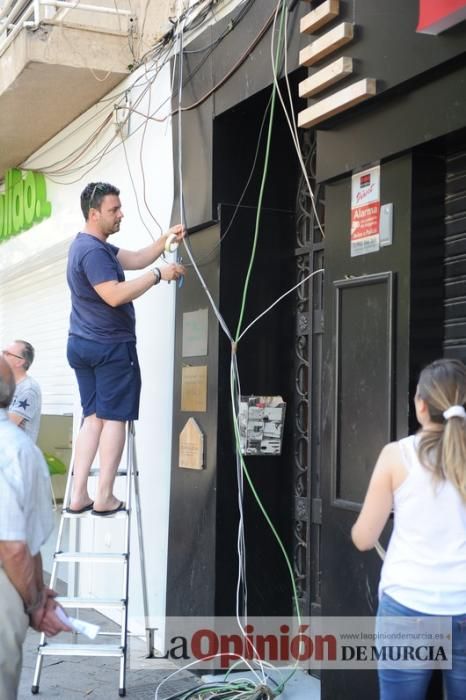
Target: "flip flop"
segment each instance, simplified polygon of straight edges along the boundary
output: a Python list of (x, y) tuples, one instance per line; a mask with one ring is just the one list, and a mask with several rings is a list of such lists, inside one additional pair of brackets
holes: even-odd
[(116, 508), (108, 510), (102, 511), (92, 509), (91, 512), (92, 515), (101, 516), (110, 516), (115, 514), (121, 511), (125, 510), (125, 503), (121, 500), (119, 504)]
[(77, 515), (82, 514), (93, 509), (94, 504), (92, 501), (91, 503), (87, 505), (80, 509), (76, 509), (66, 508), (65, 511), (70, 514)]

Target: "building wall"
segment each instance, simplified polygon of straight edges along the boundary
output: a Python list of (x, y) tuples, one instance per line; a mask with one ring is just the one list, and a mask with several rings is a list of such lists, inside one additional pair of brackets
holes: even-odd
[[(133, 114), (130, 119), (129, 136), (125, 141), (126, 155), (113, 119), (100, 133), (92, 146), (63, 171), (63, 160), (78, 151), (112, 108), (116, 95), (132, 86), (139, 79), (145, 89), (146, 85), (142, 71), (122, 83), (108, 101), (95, 106), (70, 125), (30, 158), (25, 166), (45, 173), (49, 200), (52, 204), (52, 215), (38, 225), (0, 245), (0, 280), (18, 269), (24, 275), (33, 274), (37, 262), (66, 256), (67, 247), (83, 224), (78, 195), (89, 181), (109, 181), (120, 187), (124, 216), (121, 231), (111, 240), (118, 246), (135, 249), (147, 246), (161, 234), (149, 211), (164, 229), (168, 226), (173, 197), (172, 186), (173, 172), (170, 122), (158, 123)], [(143, 379), (140, 418), (136, 425), (150, 611), (153, 617), (164, 616), (165, 602), (169, 480), (170, 469), (175, 285), (161, 284), (136, 301), (138, 348)], [(81, 548), (93, 547), (98, 551), (121, 551), (115, 524), (102, 519), (83, 528)], [(166, 100), (170, 93), (170, 71), (166, 65), (137, 107), (144, 114), (158, 103)], [(136, 533), (133, 526), (133, 570), (130, 603), (130, 616), (133, 629), (141, 622), (141, 592)], [(94, 565), (94, 572), (83, 572), (80, 591), (88, 595), (112, 596), (113, 577), (99, 575)], [(80, 419), (77, 390), (74, 397), (74, 428), (76, 433)], [(63, 324), (61, 341), (64, 353), (66, 348), (67, 326)], [(37, 313), (47, 324), (47, 309), (37, 306)], [(102, 156), (102, 148), (114, 136), (107, 155)], [(59, 279), (56, 287), (63, 295), (64, 279)], [(135, 99), (142, 88), (135, 87), (131, 93)], [(128, 279), (138, 273), (127, 273)], [(31, 295), (31, 307), (36, 302)], [(144, 191), (147, 205), (143, 201)]]
[[(323, 615), (373, 615), (377, 607), (377, 587), (382, 563), (375, 550), (361, 554), (353, 548), (349, 534), (372, 471), (375, 460), (384, 443), (403, 437), (417, 427), (411, 405), (419, 368), (442, 354), (443, 322), (444, 231), (443, 210), (446, 144), (453, 134), (466, 126), (465, 80), (466, 76), (466, 27), (464, 23), (436, 37), (416, 34), (417, 3), (394, 2), (389, 5), (362, 0), (344, 3), (356, 22), (356, 39), (343, 52), (357, 60), (365, 75), (378, 79), (378, 94), (366, 103), (317, 126), (317, 177), (325, 191), (325, 372), (323, 392), (322, 458), (323, 462), (322, 607)], [(381, 204), (393, 203), (393, 244), (373, 253), (352, 258), (350, 254), (351, 208), (351, 174), (380, 162), (381, 170)], [(336, 320), (336, 286), (363, 283), (366, 275), (391, 272), (394, 281), (393, 304), (392, 374), (385, 374), (376, 365), (387, 348), (381, 344), (376, 323), (364, 333), (353, 329), (363, 329), (367, 308), (375, 301), (368, 285), (364, 294), (350, 298), (340, 320), (343, 330), (353, 322), (347, 336), (341, 337)], [(376, 673), (364, 670), (354, 675), (349, 696), (347, 677), (343, 672), (322, 672), (322, 698), (377, 696)], [(352, 362), (351, 381), (337, 389), (337, 383)], [(427, 697), (442, 697), (435, 676)], [(336, 497), (336, 488), (353, 494), (346, 504)], [(390, 521), (380, 539), (386, 547), (391, 530)], [(391, 397), (391, 427), (387, 425), (387, 395)]]
[[(414, 363), (420, 340), (414, 340), (412, 329), (417, 312), (412, 301), (420, 298), (418, 285), (427, 283), (415, 274), (422, 261), (418, 249), (422, 242), (418, 219), (418, 202), (430, 195), (429, 182), (419, 177), (416, 147), (463, 127), (466, 123), (464, 82), (466, 25), (462, 24), (439, 37), (416, 35), (417, 3), (342, 0), (342, 19), (356, 23), (356, 39), (343, 52), (353, 58), (360, 74), (377, 79), (378, 95), (365, 104), (327, 122), (317, 129), (317, 176), (326, 192), (325, 251), (325, 320), (324, 383), (322, 394), (322, 466), (323, 494), (321, 583), (323, 615), (366, 615), (376, 613), (377, 585), (381, 563), (375, 551), (362, 555), (353, 548), (349, 534), (359, 506), (356, 499), (350, 508), (334, 502), (332, 479), (338, 478), (333, 460), (334, 443), (350, 436), (352, 452), (345, 456), (345, 482), (362, 498), (377, 454), (384, 442), (406, 435), (410, 426), (410, 400)], [(232, 193), (235, 174), (227, 157), (215, 168), (214, 127), (228, 111), (242, 116), (249, 97), (271, 82), (270, 53), (259, 49), (222, 88), (215, 90), (217, 83), (266, 18), (267, 7), (257, 4), (240, 39), (234, 34), (215, 58), (203, 66), (184, 93), (187, 105), (209, 95), (199, 107), (183, 114), (182, 140), (174, 145), (183, 149), (185, 205), (193, 225), (216, 218), (215, 190), (204, 186), (223, 170)], [(342, 432), (336, 420), (335, 376), (339, 370), (335, 349), (335, 282), (390, 272), (393, 280), (393, 335), (390, 348), (381, 344), (373, 327), (365, 328), (358, 338), (352, 329), (351, 346), (342, 347), (347, 368), (354, 361), (354, 382), (361, 392), (337, 397), (342, 402), (346, 423)], [(382, 173), (382, 203), (394, 203), (394, 244), (374, 254), (350, 258), (350, 212), (351, 172), (380, 160)], [(327, 670), (323, 675), (322, 698), (377, 696), (376, 672), (357, 672), (349, 687), (347, 674)], [(391, 373), (381, 374), (381, 365), (373, 361), (379, 350), (392, 353)], [(374, 409), (368, 422), (362, 398), (380, 385), (385, 391), (369, 395)], [(360, 294), (364, 311), (371, 307), (372, 296)], [(289, 71), (296, 69), (295, 55), (290, 45)], [(431, 347), (438, 347), (438, 331), (433, 327), (434, 342)], [(358, 307), (353, 305), (351, 318), (358, 320)], [(389, 408), (383, 401), (388, 393), (393, 399)], [(382, 538), (385, 546), (390, 532), (390, 524)], [(361, 449), (356, 452), (354, 437), (360, 440)], [(231, 144), (235, 149), (235, 131), (231, 130)], [(381, 426), (380, 414), (391, 419)], [(297, 29), (292, 39), (299, 44)], [(188, 56), (186, 70), (192, 68)]]
[[(377, 82), (377, 95), (361, 105), (317, 126), (318, 143), (317, 164), (318, 180), (325, 181), (380, 158), (389, 157), (404, 150), (460, 128), (466, 120), (466, 102), (464, 98), (466, 87), (466, 27), (464, 22), (437, 36), (416, 33), (419, 3), (394, 0), (388, 4), (369, 0), (342, 0), (342, 20), (355, 22), (355, 39), (342, 49), (344, 55), (353, 58), (359, 75), (374, 78)], [(354, 82), (353, 75), (339, 85)]]

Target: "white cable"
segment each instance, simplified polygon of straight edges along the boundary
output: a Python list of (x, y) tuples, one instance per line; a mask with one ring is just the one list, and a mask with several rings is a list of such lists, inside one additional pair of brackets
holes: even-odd
[(295, 137), (295, 143), (299, 143), (299, 138), (297, 125), (296, 121), (294, 117), (294, 111), (293, 100), (289, 81), (288, 70), (288, 39), (287, 26), (288, 12), (287, 12), (285, 21), (284, 44), (284, 76), (285, 82), (287, 89), (288, 97), (290, 105), (291, 118)]
[(180, 216), (180, 224), (184, 226), (183, 194), (182, 160), (182, 100), (183, 78), (183, 36), (184, 22), (180, 26), (179, 45), (179, 79), (178, 102), (178, 157), (179, 179), (179, 194)]
[[(159, 71), (172, 54), (173, 46), (169, 46), (165, 51), (165, 57), (162, 52), (160, 56), (152, 59), (146, 54), (141, 63), (144, 67), (144, 73), (136, 78), (132, 83), (120, 92), (110, 96), (101, 98), (97, 104), (103, 104), (116, 98), (123, 96), (137, 87), (139, 83), (144, 79), (149, 87), (155, 80)], [(110, 147), (115, 139), (113, 136), (104, 148), (102, 155), (98, 154), (82, 165), (57, 174), (52, 171), (51, 175), (55, 174), (55, 178), (51, 177), (49, 178), (53, 183), (69, 185), (81, 181), (84, 176), (93, 169), (94, 165), (99, 163), (104, 157), (108, 155), (121, 145), (118, 141), (111, 149)], [(202, 2), (194, 4), (185, 14), (184, 19), (185, 24), (195, 10), (202, 11)], [(36, 156), (31, 156), (26, 162), (29, 164), (33, 162), (38, 158), (42, 158), (48, 150), (55, 148), (60, 141), (59, 140)], [(64, 181), (65, 176), (85, 170), (78, 178), (70, 181)], [(147, 64), (149, 60), (153, 60), (155, 65), (148, 70), (154, 70), (155, 74), (153, 78), (148, 78), (148, 71)], [(146, 120), (154, 117), (168, 100), (164, 100), (154, 111), (151, 115), (146, 115)], [(47, 173), (47, 169), (54, 167), (50, 165), (41, 167), (41, 171)], [(162, 121), (169, 120), (170, 112), (160, 120)], [(153, 51), (158, 49), (165, 37), (154, 47)], [(157, 62), (163, 58), (164, 61), (161, 67), (157, 66)], [(135, 129), (134, 133), (143, 127), (142, 123)], [(69, 135), (65, 135), (61, 140), (67, 139)], [(77, 130), (81, 129), (83, 125), (81, 125), (75, 129)], [(176, 63), (176, 51), (175, 55), (174, 68)], [(97, 115), (93, 115), (90, 119), (96, 118)], [(191, 30), (188, 27), (188, 35)], [(197, 31), (197, 28), (191, 31)], [(209, 11), (213, 12), (213, 8)]]
[[(182, 115), (181, 104), (183, 84), (182, 79), (183, 57), (181, 53), (180, 56), (178, 101), (178, 168), (179, 192), (180, 214), (180, 222), (183, 226), (185, 222), (183, 203), (183, 180), (182, 157)], [(233, 342), (233, 337), (228, 327), (214, 301), (198, 267), (192, 255), (188, 244), (183, 238), (184, 248), (187, 253), (191, 263), (208, 298), (212, 308), (218, 320), (220, 325), (230, 342)], [(182, 53), (183, 40), (182, 42), (183, 26), (181, 26), (180, 39), (180, 51)]]
[[(245, 555), (246, 549), (245, 538), (243, 506), (244, 486), (244, 475), (241, 467), (240, 448), (237, 437), (235, 432), (238, 493), (238, 505), (240, 517), (239, 516), (237, 541), (238, 553), (238, 575), (236, 593), (236, 615), (237, 623), (246, 640), (247, 638), (244, 627), (247, 623), (247, 593), (246, 562)], [(232, 351), (230, 370), (230, 391), (232, 406), (232, 410), (233, 420), (238, 414), (241, 397), (240, 381), (237, 363), (236, 353)], [(264, 685), (266, 681), (265, 671), (263, 666), (264, 662), (260, 657), (257, 650), (253, 644), (249, 642), (251, 645), (251, 649), (256, 655), (254, 660), (258, 665), (262, 673)], [(239, 606), (240, 602), (240, 592), (241, 584), (243, 584), (243, 607), (244, 605), (243, 621), (241, 621)], [(236, 385), (238, 389), (235, 403), (234, 388)]]
[(378, 540), (375, 545), (375, 549), (377, 553), (383, 562), (385, 560), (386, 552), (384, 548), (382, 546)]
[[(230, 382), (230, 392), (232, 407), (232, 413), (235, 429), (235, 441), (237, 457), (237, 468), (238, 496), (240, 516), (238, 527), (238, 542), (239, 568), (237, 586), (236, 613), (237, 623), (245, 639), (248, 639), (244, 626), (247, 622), (247, 596), (245, 600), (244, 625), (241, 621), (239, 607), (239, 591), (242, 578), (243, 580), (243, 586), (247, 593), (245, 553), (244, 518), (243, 513), (243, 471), (241, 467), (238, 414), (239, 405), (239, 401), (237, 396), (237, 407), (235, 403), (234, 390), (235, 383), (239, 384), (239, 375), (236, 360), (236, 353), (232, 351), (231, 361)], [(255, 654), (254, 661), (258, 666), (262, 674), (262, 680), (265, 685), (266, 677), (264, 663), (259, 654), (255, 646), (249, 640), (250, 648)]]
[[(245, 552), (246, 551), (243, 508), (244, 482), (244, 475), (241, 466), (241, 462), (237, 451), (236, 458), (237, 481), (238, 487), (238, 502), (239, 518), (237, 540), (238, 562), (238, 573), (236, 593), (236, 614), (239, 625), (240, 623), (240, 613), (239, 609), (241, 584), (243, 584), (243, 609), (244, 625), (247, 621), (247, 582)], [(233, 392), (232, 394), (232, 407), (233, 415), (235, 415), (239, 409), (241, 398), (240, 378), (237, 363), (237, 358), (236, 353), (232, 353), (231, 358), (231, 366), (230, 375), (231, 389), (237, 386), (236, 406), (234, 402)]]
[[(159, 236), (163, 235), (163, 230), (159, 222), (153, 213), (147, 201), (146, 190), (146, 177), (144, 165), (144, 159), (143, 155), (144, 149), (144, 144), (149, 120), (146, 120), (140, 137), (139, 154), (139, 160), (142, 183), (142, 196), (145, 208), (159, 230)], [(150, 88), (147, 92), (148, 110), (150, 110), (152, 91)], [(154, 241), (152, 234), (150, 234), (151, 237)]]
[[(155, 695), (155, 700), (158, 700), (158, 693), (162, 686), (176, 675), (204, 661), (218, 658), (225, 655), (222, 653), (218, 653), (214, 655), (209, 655), (200, 659), (195, 659), (194, 661), (182, 666), (174, 671), (165, 678), (156, 686)], [(258, 675), (249, 660), (233, 652), (228, 652), (229, 657), (235, 657), (239, 660), (243, 661), (260, 684), (263, 680)], [(251, 682), (249, 678), (247, 682)]]
[[(309, 191), (312, 204), (317, 223), (323, 238), (325, 236), (316, 207), (314, 194), (312, 189), (304, 162), (299, 144), (299, 140), (297, 132), (293, 127), (279, 87), (278, 78), (274, 61), (274, 41), (278, 11), (278, 6), (274, 18), (271, 40), (271, 58), (273, 78), (279, 99), (281, 104), (291, 133), (292, 139), (301, 168)], [(288, 15), (288, 9), (285, 8), (285, 61), (286, 63), (287, 41), (287, 32), (286, 34)], [(287, 80), (286, 71), (285, 69), (285, 80)]]
[[(62, 142), (68, 139), (70, 135), (75, 133), (86, 126), (90, 122), (98, 117), (100, 113), (108, 109), (107, 102), (114, 102), (118, 105), (118, 99), (122, 100), (128, 92), (137, 87), (143, 76), (137, 76), (129, 86), (115, 94), (101, 98), (94, 106), (98, 111), (87, 118), (70, 132), (67, 132), (59, 138), (54, 140), (52, 144), (42, 149), (38, 154), (30, 156), (24, 163), (24, 167), (29, 166), (38, 159), (42, 158), (46, 153), (55, 148)], [(40, 171), (44, 172), (52, 166), (42, 166)], [(79, 145), (72, 154), (81, 147)], [(67, 155), (61, 160), (66, 160)], [(102, 106), (101, 110), (98, 106)]]
[(260, 314), (246, 327), (238, 338), (238, 343), (241, 339), (250, 328), (284, 298), (295, 290), (316, 274), (320, 272), (325, 272), (324, 268), (320, 268), (316, 270), (308, 275), (287, 291), (278, 298), (268, 307)]
[(139, 204), (137, 189), (132, 175), (127, 152), (126, 148), (125, 139), (121, 133), (121, 138), (125, 160), (133, 191), (140, 220), (148, 233), (153, 242), (155, 239), (149, 227), (146, 223), (143, 217)]
[[(239, 594), (242, 583), (244, 592), (245, 618), (247, 620), (247, 593), (243, 502), (244, 488), (244, 477), (240, 462), (239, 427), (237, 421), (237, 407), (239, 408), (241, 397), (240, 381), (235, 351), (233, 350), (230, 369), (230, 389), (233, 418), (235, 422), (235, 440), (239, 459), (237, 465), (238, 495), (239, 518), (237, 544), (238, 554), (238, 575), (237, 586), (236, 615), (237, 623), (246, 639), (246, 633), (240, 618), (239, 603)], [(178, 167), (180, 214), (180, 224), (185, 222), (183, 203), (182, 136), (182, 112), (181, 108), (183, 83), (182, 82), (183, 60), (183, 37), (184, 23), (180, 28), (179, 46), (179, 78), (178, 101)], [(185, 249), (222, 328), (232, 344), (233, 339), (229, 330), (214, 302), (185, 240)], [(280, 297), (255, 319), (242, 333), (238, 340), (261, 318), (286, 296), (297, 288), (320, 270), (312, 273)], [(259, 666), (262, 678), (255, 674), (259, 681), (266, 682), (265, 668), (268, 664), (262, 660), (254, 649), (257, 656), (253, 661)], [(191, 667), (200, 661), (195, 661), (174, 672), (158, 686), (155, 698), (158, 700), (158, 690), (166, 681), (180, 671)], [(282, 4), (282, 0), (277, 3), (276, 19), (279, 9)], [(237, 389), (236, 402), (234, 392), (235, 385)], [(254, 674), (252, 665), (247, 664)], [(241, 660), (246, 661), (242, 657), (238, 656)], [(309, 185), (306, 172), (306, 180)]]

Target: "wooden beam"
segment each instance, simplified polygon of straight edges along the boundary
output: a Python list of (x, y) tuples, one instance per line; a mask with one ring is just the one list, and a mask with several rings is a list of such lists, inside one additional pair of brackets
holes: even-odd
[(310, 66), (318, 62), (352, 40), (354, 35), (353, 23), (343, 22), (313, 41), (310, 45), (306, 47), (299, 52), (299, 62), (301, 66)]
[(339, 81), (353, 72), (353, 62), (351, 57), (342, 57), (318, 71), (299, 83), (299, 96), (302, 98), (309, 98), (335, 83)]
[(340, 113), (376, 94), (376, 79), (365, 78), (333, 94), (327, 98), (320, 100), (310, 107), (302, 111), (298, 115), (298, 126), (304, 128), (308, 128), (330, 117)]
[(326, 0), (326, 1), (303, 17), (300, 22), (300, 32), (305, 33), (312, 34), (339, 15), (340, 8), (339, 5), (339, 0)]

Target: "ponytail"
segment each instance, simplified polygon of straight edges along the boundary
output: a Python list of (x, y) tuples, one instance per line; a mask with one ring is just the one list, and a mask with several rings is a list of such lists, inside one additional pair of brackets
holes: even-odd
[(443, 433), (442, 448), (442, 462), (446, 480), (447, 478), (459, 491), (463, 501), (466, 502), (466, 422), (464, 418), (456, 416), (446, 420)]
[[(418, 452), (421, 463), (433, 473), (434, 480), (438, 482), (448, 480), (458, 491), (462, 499), (466, 504), (466, 414), (462, 415), (461, 409), (466, 401), (466, 368), (460, 360), (441, 359), (429, 364), (421, 373), (418, 385), (418, 396), (426, 402), (431, 422), (439, 425), (439, 430), (422, 430)], [(453, 406), (460, 408), (446, 419), (443, 413)]]

